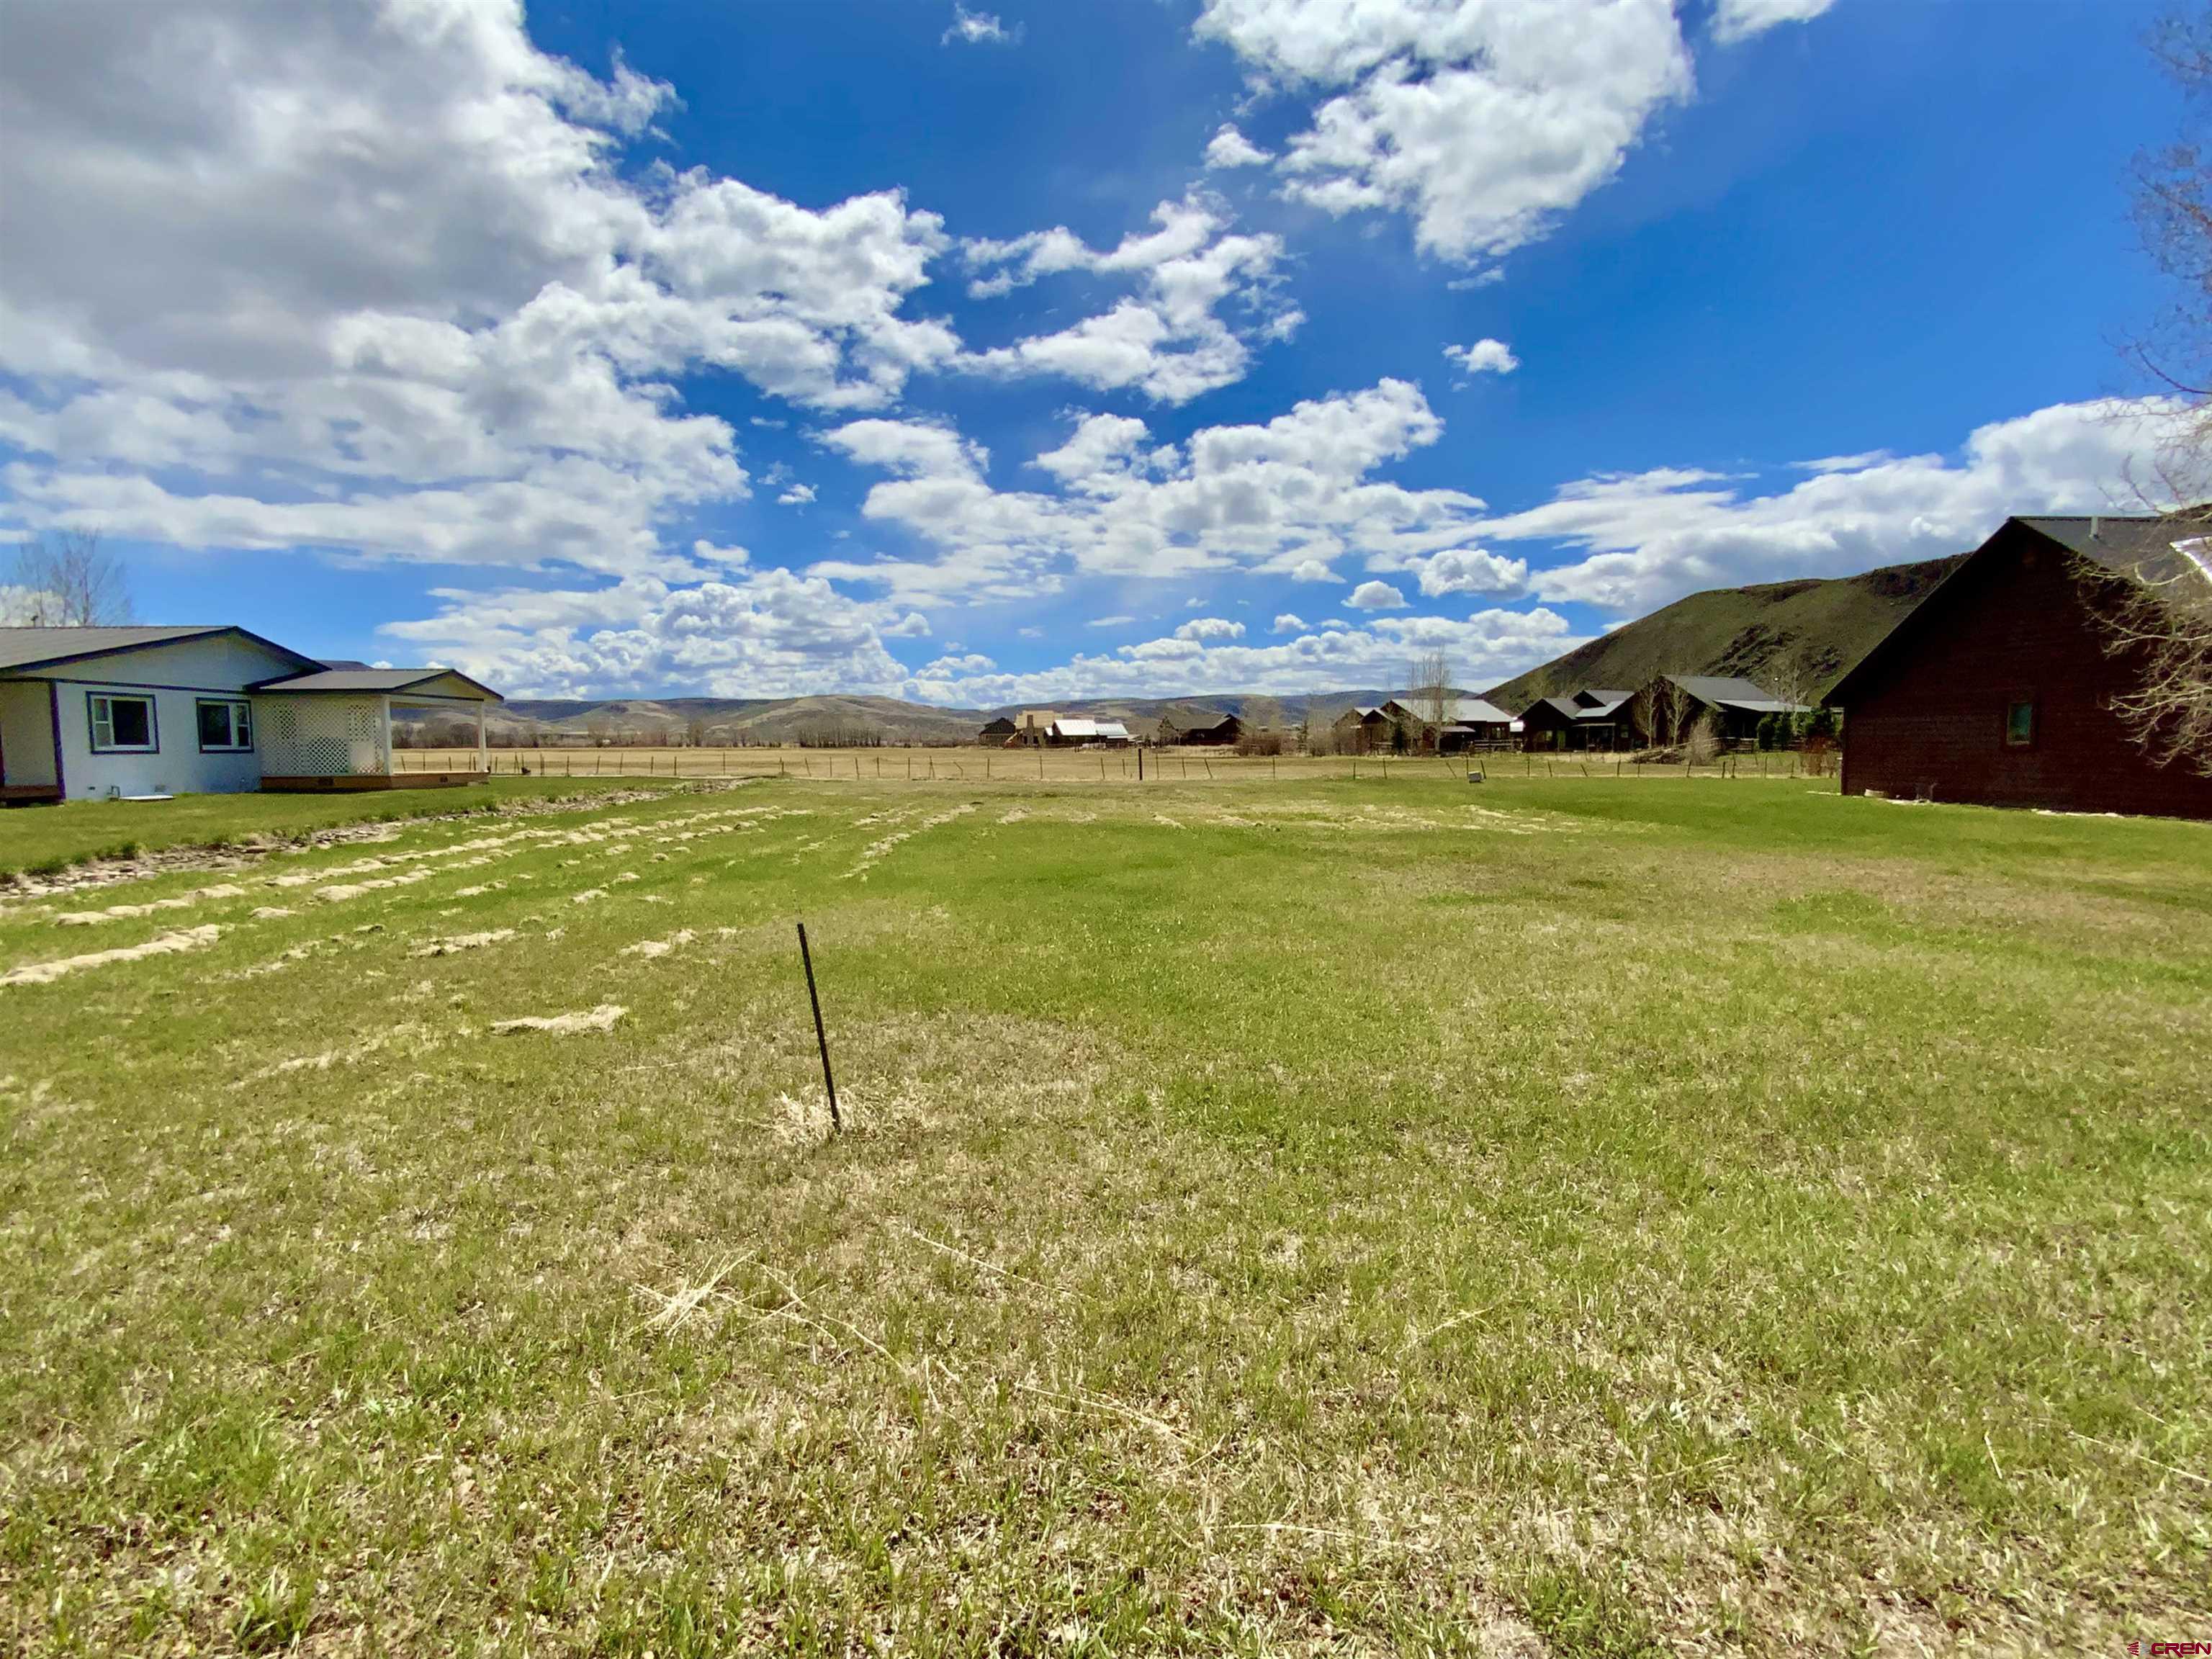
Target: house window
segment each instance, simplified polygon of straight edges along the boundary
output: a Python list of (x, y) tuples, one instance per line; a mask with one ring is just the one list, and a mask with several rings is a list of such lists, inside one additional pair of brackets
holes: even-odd
[(2008, 747), (2021, 748), (2030, 746), (2034, 739), (2035, 708), (2033, 701), (2014, 701), (2008, 704), (2005, 726), (2005, 743)]
[(159, 750), (154, 700), (149, 696), (88, 693), (92, 752), (155, 752)]
[(204, 752), (246, 752), (253, 748), (250, 703), (244, 701), (202, 699), (196, 703), (200, 750)]

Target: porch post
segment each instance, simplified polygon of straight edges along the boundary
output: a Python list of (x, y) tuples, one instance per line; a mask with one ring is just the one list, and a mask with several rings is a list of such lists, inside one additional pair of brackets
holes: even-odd
[(476, 706), (477, 734), (476, 738), (477, 759), (476, 769), (480, 772), (489, 771), (484, 702), (478, 701)]
[(392, 770), (392, 703), (388, 695), (379, 698), (381, 717), (379, 738), (379, 772), (388, 779)]

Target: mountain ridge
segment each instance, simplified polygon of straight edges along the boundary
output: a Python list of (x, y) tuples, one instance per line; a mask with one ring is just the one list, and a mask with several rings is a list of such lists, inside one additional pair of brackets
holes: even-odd
[[(1816, 701), (1959, 562), (1961, 556), (1887, 566), (1851, 575), (1704, 590), (1680, 599), (1479, 694), (1516, 715), (1537, 699), (1591, 685), (1632, 689), (1663, 672), (1729, 674), (1761, 680), (1788, 679), (1806, 701)], [(984, 708), (949, 708), (877, 696), (829, 694), (784, 698), (647, 697), (514, 699), (488, 713), (487, 731), (496, 744), (698, 741), (712, 744), (972, 744), (987, 721), (1029, 708), (1125, 721), (1138, 737), (1149, 737), (1164, 717), (1262, 716), (1291, 723), (1406, 694), (1377, 688), (1349, 688), (1281, 696), (1237, 691), (1158, 697), (1104, 696), (1041, 700)]]
[(1705, 590), (1689, 595), (1492, 688), (1485, 696), (1516, 714), (1543, 696), (1563, 695), (1585, 686), (1633, 690), (1662, 673), (1739, 675), (1783, 690), (1796, 690), (1805, 702), (1815, 702), (1966, 556), (1962, 553), (1947, 558), (1881, 567), (1845, 577), (1808, 579)]

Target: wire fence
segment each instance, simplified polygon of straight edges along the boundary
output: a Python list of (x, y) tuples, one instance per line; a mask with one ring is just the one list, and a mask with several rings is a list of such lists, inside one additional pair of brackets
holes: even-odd
[[(1837, 756), (1794, 751), (1743, 751), (1704, 762), (1643, 760), (1624, 754), (1482, 753), (1462, 756), (1243, 756), (1224, 750), (875, 748), (796, 750), (757, 747), (606, 748), (490, 749), (487, 756), (492, 776), (702, 779), (775, 777), (852, 781), (1092, 783), (1366, 781), (1446, 777), (1456, 779), (1833, 779)], [(392, 766), (398, 773), (477, 771), (477, 750), (460, 749), (395, 750)]]

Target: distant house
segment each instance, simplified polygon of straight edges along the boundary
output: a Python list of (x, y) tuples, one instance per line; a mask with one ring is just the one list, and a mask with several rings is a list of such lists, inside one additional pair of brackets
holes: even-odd
[(1118, 720), (1102, 720), (1081, 717), (1062, 716), (1056, 718), (1047, 729), (1045, 742), (1051, 746), (1091, 746), (1126, 747), (1133, 741), (1125, 724)]
[(1015, 738), (1020, 744), (1041, 747), (1048, 741), (1047, 734), (1054, 723), (1060, 718), (1054, 710), (1024, 710), (1016, 719)]
[(981, 728), (977, 740), (981, 744), (1002, 746), (1014, 738), (1018, 729), (1014, 720), (1010, 717), (1002, 715), (993, 720)]
[(1388, 751), (1395, 721), (1381, 706), (1358, 706), (1343, 712), (1331, 725), (1338, 750), (1354, 755)]
[(1968, 803), (2212, 818), (2212, 780), (2183, 762), (2157, 765), (2112, 704), (2140, 684), (2147, 664), (2137, 651), (2112, 652), (2100, 617), (2144, 580), (2191, 593), (2212, 585), (2212, 556), (2201, 541), (2203, 518), (2036, 517), (2009, 519), (1933, 590), (1837, 684), (1829, 699), (1845, 711), (1843, 790)]
[(1587, 732), (1582, 724), (1583, 708), (1568, 696), (1550, 696), (1538, 699), (1521, 713), (1524, 747), (1532, 750), (1562, 750), (1578, 746)]
[(1575, 722), (1580, 735), (1577, 746), (1585, 750), (1613, 750), (1623, 746), (1628, 737), (1624, 732), (1632, 694), (1614, 690), (1586, 688), (1571, 695), (1581, 711)]
[(1162, 744), (1195, 746), (1226, 746), (1234, 744), (1243, 736), (1244, 725), (1237, 716), (1231, 714), (1211, 719), (1206, 716), (1163, 718), (1159, 740)]
[[(19, 802), (260, 790), (378, 788), (465, 782), (485, 775), (483, 713), (501, 695), (452, 670), (332, 667), (238, 627), (0, 627), (0, 801)], [(395, 774), (392, 763), (391, 724), (393, 708), (474, 711), (477, 765), (458, 772)]]
[[(1483, 699), (1455, 696), (1443, 699), (1439, 710), (1428, 697), (1414, 696), (1410, 702), (1396, 698), (1382, 706), (1381, 712), (1391, 723), (1407, 725), (1413, 746), (1423, 752), (1446, 754), (1460, 752), (1478, 745), (1506, 741), (1510, 734), (1512, 716)], [(1431, 718), (1441, 713), (1441, 723)]]
[(1722, 742), (1731, 744), (1755, 742), (1760, 722), (1774, 714), (1804, 714), (1804, 707), (1789, 702), (1749, 679), (1735, 677), (1661, 675), (1622, 702), (1612, 714), (1622, 742), (1664, 745), (1683, 742), (1703, 720), (1710, 723)]

